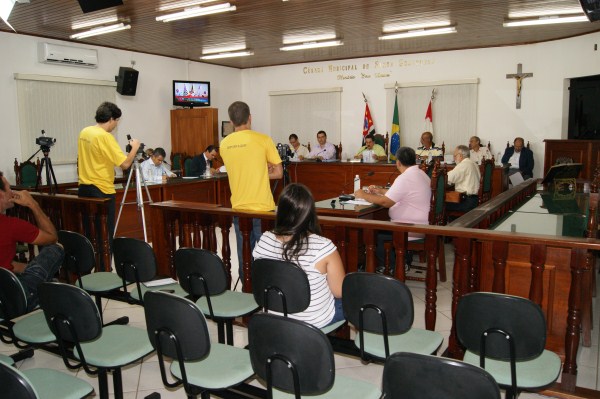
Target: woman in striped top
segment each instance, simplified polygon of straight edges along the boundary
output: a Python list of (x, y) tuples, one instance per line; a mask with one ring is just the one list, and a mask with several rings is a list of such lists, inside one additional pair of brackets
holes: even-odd
[(314, 201), (311, 193), (307, 187), (301, 184), (289, 184), (281, 193), (278, 204), (276, 220), (274, 230), (263, 233), (252, 254), (255, 259), (263, 258), (289, 261), (299, 265), (307, 275), (310, 284), (311, 296), (310, 304), (305, 311), (288, 315), (290, 317), (301, 320), (320, 328), (343, 319), (343, 313), (341, 305), (342, 282), (345, 274), (340, 255), (332, 241), (322, 236), (317, 218)]

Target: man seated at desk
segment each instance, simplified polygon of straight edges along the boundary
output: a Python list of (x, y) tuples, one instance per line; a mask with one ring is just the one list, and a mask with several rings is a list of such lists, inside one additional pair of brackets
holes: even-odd
[[(355, 198), (362, 199), (389, 209), (389, 215), (392, 222), (423, 224), (429, 224), (429, 213), (431, 196), (430, 179), (416, 164), (416, 153), (411, 147), (400, 147), (396, 153), (396, 166), (400, 173), (389, 189), (369, 185), (369, 193), (359, 189), (354, 194)], [(378, 232), (376, 253), (378, 264), (377, 269), (379, 273), (384, 269), (385, 255), (384, 242), (392, 240), (392, 233), (388, 231)], [(395, 251), (390, 251), (390, 270), (393, 275), (395, 268)], [(410, 266), (412, 259), (412, 254), (407, 253), (406, 264)], [(411, 237), (416, 240), (421, 237)]]
[(470, 154), (470, 158), (474, 163), (480, 164), (484, 158), (487, 160), (492, 159), (492, 154), (487, 146), (482, 146), (479, 136), (472, 136), (469, 141)]
[(169, 177), (176, 177), (175, 173), (168, 170), (164, 164), (164, 159), (166, 155), (165, 151), (162, 147), (157, 147), (153, 152), (151, 156), (141, 164), (141, 168), (144, 180), (151, 182), (161, 182)]
[(528, 148), (524, 147), (524, 138), (518, 137), (514, 139), (513, 146), (506, 149), (501, 161), (504, 164), (510, 164), (509, 175), (511, 175), (520, 172), (523, 178), (524, 179), (533, 178), (533, 171), (534, 163), (533, 152)]
[(458, 145), (454, 151), (454, 158), (456, 165), (452, 170), (448, 172), (448, 183), (454, 185), (456, 192), (463, 193), (466, 197), (459, 202), (446, 202), (446, 208), (449, 211), (467, 212), (478, 206), (478, 194), (481, 176), (479, 168), (476, 163), (469, 158), (470, 154), (469, 148), (464, 145)]
[(187, 176), (191, 176), (200, 177), (206, 174), (207, 170), (212, 174), (216, 173), (218, 171), (212, 168), (212, 164), (213, 160), (217, 158), (217, 148), (213, 145), (209, 145), (202, 154), (195, 156), (192, 160), (190, 170), (185, 172)]
[(433, 141), (433, 134), (428, 131), (422, 133), (421, 140), (420, 139), (421, 145), (417, 148), (416, 153), (417, 157), (422, 160), (426, 160), (432, 157), (443, 157), (443, 152), (441, 148), (435, 147), (435, 143)]
[(327, 135), (325, 131), (322, 130), (317, 133), (317, 137), (318, 145), (315, 145), (311, 152), (309, 154), (307, 158), (309, 159), (324, 160), (334, 160), (337, 156), (335, 146), (327, 141)]
[(381, 145), (375, 143), (373, 134), (369, 134), (364, 138), (365, 145), (361, 147), (357, 153), (354, 157), (356, 159), (361, 159), (365, 162), (369, 162), (386, 161), (387, 157), (385, 150)]
[(308, 157), (309, 151), (307, 147), (303, 145), (301, 145), (296, 134), (292, 133), (289, 137), (289, 142), (292, 153), (291, 161), (298, 161)]

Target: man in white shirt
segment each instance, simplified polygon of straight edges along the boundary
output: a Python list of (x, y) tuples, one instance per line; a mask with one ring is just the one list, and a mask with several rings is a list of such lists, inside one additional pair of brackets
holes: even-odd
[(292, 133), (289, 137), (289, 142), (292, 153), (291, 161), (298, 161), (308, 157), (309, 153), (308, 148), (300, 143), (296, 134)]
[(446, 210), (453, 211), (467, 212), (478, 206), (478, 194), (481, 176), (479, 166), (469, 158), (470, 154), (469, 148), (464, 145), (458, 145), (454, 151), (454, 158), (456, 165), (448, 174), (448, 183), (455, 185), (455, 191), (465, 194), (466, 197), (461, 201), (457, 203), (451, 202), (446, 203)]
[(164, 164), (164, 159), (166, 155), (164, 148), (157, 147), (154, 151), (151, 157), (144, 161), (141, 165), (142, 172), (144, 180), (151, 182), (161, 182), (168, 177), (176, 177), (175, 173), (168, 170)]
[(472, 136), (469, 141), (470, 155), (470, 159), (477, 164), (481, 164), (481, 162), (484, 158), (488, 160), (493, 157), (488, 147), (486, 146), (482, 146), (481, 143), (480, 138), (476, 136)]
[(334, 145), (327, 142), (327, 136), (326, 132), (321, 130), (317, 133), (317, 137), (318, 145), (315, 145), (309, 154), (307, 158), (321, 160), (332, 160), (336, 159), (336, 150)]

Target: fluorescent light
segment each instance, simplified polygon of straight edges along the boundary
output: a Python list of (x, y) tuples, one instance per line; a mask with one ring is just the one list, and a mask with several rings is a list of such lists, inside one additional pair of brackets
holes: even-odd
[(81, 39), (94, 36), (99, 35), (110, 33), (118, 31), (130, 29), (132, 25), (126, 25), (122, 23), (96, 28), (90, 30), (74, 34), (69, 37), (72, 39)]
[(162, 11), (166, 11), (179, 8), (183, 8), (195, 6), (202, 4), (217, 1), (215, 0), (191, 0), (185, 1), (186, 0), (174, 3), (166, 4), (159, 6), (158, 10), (162, 12)]
[(288, 45), (280, 48), (281, 51), (289, 51), (307, 49), (336, 46), (343, 45), (343, 42), (340, 40), (328, 40), (330, 41), (311, 42), (307, 42), (298, 44)]
[(553, 16), (541, 16), (537, 18), (524, 19), (516, 20), (506, 20), (503, 24), (504, 27), (531, 26), (536, 25), (554, 24), (565, 23), (590, 22), (585, 15), (579, 15), (561, 16), (555, 15)]
[(6, 22), (15, 4), (15, 0), (0, 0), (0, 18)]
[(411, 30), (400, 32), (386, 34), (379, 36), (379, 40), (386, 40), (408, 38), (433, 35), (439, 35), (443, 34), (456, 33), (456, 28), (454, 25), (449, 27), (438, 28), (428, 29), (421, 29)]
[(383, 31), (384, 34), (388, 33), (392, 33), (402, 31), (406, 31), (423, 29), (434, 28), (446, 27), (451, 26), (451, 22), (447, 20), (442, 21), (437, 21), (423, 22), (408, 24), (405, 22), (402, 23), (398, 22), (392, 22), (384, 24)]
[(250, 50), (243, 50), (245, 51), (227, 52), (203, 55), (199, 58), (206, 60), (224, 58), (238, 57), (254, 55), (254, 52)]
[(157, 21), (169, 22), (183, 19), (196, 17), (218, 13), (236, 10), (236, 6), (231, 6), (229, 2), (217, 5), (205, 7), (196, 7), (190, 8), (180, 12), (165, 15), (156, 17)]
[(115, 23), (118, 22), (118, 18), (115, 14), (115, 16), (110, 16), (82, 22), (77, 22), (72, 24), (72, 28), (73, 30), (77, 30), (92, 27), (92, 26), (103, 25), (111, 23)]

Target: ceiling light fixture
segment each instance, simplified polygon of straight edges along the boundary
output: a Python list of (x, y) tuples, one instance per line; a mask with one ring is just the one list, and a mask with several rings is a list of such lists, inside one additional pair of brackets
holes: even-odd
[(186, 9), (180, 12), (164, 15), (156, 17), (157, 21), (169, 22), (182, 19), (191, 18), (213, 14), (231, 11), (235, 11), (237, 6), (231, 6), (230, 3), (217, 4), (219, 5), (203, 7), (194, 7)]
[(73, 30), (77, 30), (91, 27), (93, 26), (109, 24), (118, 22), (118, 18), (115, 14), (115, 16), (109, 16), (92, 20), (91, 20), (80, 22), (73, 23), (71, 27)]
[(227, 58), (238, 57), (254, 55), (254, 52), (250, 50), (245, 50), (241, 51), (229, 52), (224, 52), (211, 54), (207, 54), (200, 57), (202, 59), (207, 60), (214, 59)]
[(161, 12), (179, 8), (183, 8), (196, 6), (207, 3), (216, 1), (218, 0), (185, 0), (177, 2), (160, 5), (157, 11), (161, 11)]
[(535, 18), (505, 20), (503, 24), (504, 27), (532, 26), (537, 25), (555, 24), (564, 23), (589, 22), (588, 18), (584, 15), (578, 14), (576, 15), (565, 15), (567, 16), (560, 15), (546, 16), (542, 16)]
[(281, 51), (288, 51), (308, 49), (337, 46), (343, 45), (343, 41), (339, 40), (330, 40), (326, 41), (314, 41), (295, 44), (286, 45), (280, 48)]
[(94, 36), (130, 29), (132, 25), (126, 25), (122, 23), (106, 26), (96, 28), (86, 31), (74, 34), (69, 37), (72, 39), (81, 39)]
[(420, 29), (411, 30), (400, 32), (392, 32), (379, 36), (379, 40), (387, 40), (408, 38), (424, 36), (445, 34), (456, 33), (457, 31), (455, 26), (448, 26), (448, 27), (425, 29), (426, 28)]

